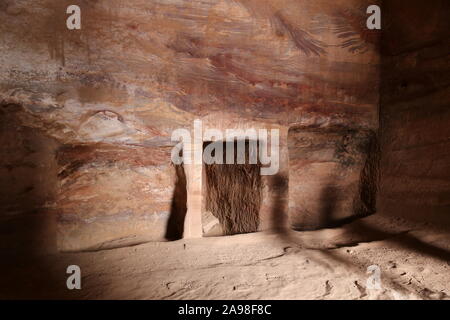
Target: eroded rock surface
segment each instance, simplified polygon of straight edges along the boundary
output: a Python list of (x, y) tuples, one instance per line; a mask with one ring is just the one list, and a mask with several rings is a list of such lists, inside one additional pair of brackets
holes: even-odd
[[(58, 142), (58, 193), (50, 199), (58, 216), (58, 244), (62, 250), (90, 249), (115, 241), (135, 242), (144, 239), (164, 239), (175, 181), (175, 175), (167, 152), (172, 131), (177, 128), (191, 128), (194, 119), (202, 119), (205, 128), (277, 128), (287, 133), (290, 127), (325, 128), (338, 125), (348, 129), (376, 130), (378, 126), (378, 101), (379, 71), (378, 32), (366, 29), (366, 3), (359, 0), (317, 1), (249, 0), (230, 1), (220, 0), (193, 1), (145, 0), (117, 1), (5, 0), (0, 7), (0, 51), (0, 105), (18, 105), (15, 115), (18, 125), (33, 129)], [(263, 198), (260, 229), (284, 225), (287, 213), (288, 184), (293, 188), (317, 186), (317, 177), (311, 174), (290, 173), (286, 133), (282, 138), (279, 176), (263, 178)], [(68, 30), (66, 26), (66, 9), (69, 4), (80, 5), (82, 17), (82, 30)], [(346, 197), (353, 200), (355, 189), (346, 189)], [(288, 183), (291, 174), (299, 178)], [(353, 173), (356, 180), (358, 166)]]

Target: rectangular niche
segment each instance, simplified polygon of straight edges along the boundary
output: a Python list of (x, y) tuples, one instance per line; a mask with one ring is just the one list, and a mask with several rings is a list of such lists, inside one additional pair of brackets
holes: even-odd
[[(262, 181), (260, 173), (261, 165), (257, 155), (257, 150), (258, 142), (246, 140), (236, 140), (233, 142), (218, 141), (214, 142), (204, 142), (203, 147), (203, 152), (209, 146), (221, 144), (223, 148), (223, 164), (203, 164), (203, 207), (202, 214), (203, 236), (211, 236), (228, 235), (255, 232), (258, 230), (260, 222), (260, 209), (262, 201)], [(245, 143), (245, 164), (237, 164), (237, 147), (238, 143)], [(234, 164), (226, 164), (227, 150), (230, 154), (231, 147), (234, 152)], [(256, 152), (256, 164), (250, 164), (250, 155)], [(214, 150), (211, 155), (215, 156)]]

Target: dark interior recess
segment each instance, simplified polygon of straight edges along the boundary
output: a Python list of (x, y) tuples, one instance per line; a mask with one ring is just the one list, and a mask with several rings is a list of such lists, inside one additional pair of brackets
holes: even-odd
[[(231, 142), (213, 142), (223, 144), (223, 155), (225, 160), (227, 150), (230, 144), (234, 144), (234, 151), (235, 164), (204, 164), (206, 179), (206, 210), (210, 211), (219, 221), (222, 227), (223, 233), (229, 235), (234, 234), (254, 232), (258, 230), (259, 222), (259, 211), (261, 204), (261, 191), (262, 187), (260, 171), (261, 163), (253, 164), (248, 164), (250, 143), (247, 139), (245, 143), (246, 159), (245, 164), (236, 164), (237, 148), (237, 141)], [(204, 148), (211, 143), (206, 141)]]

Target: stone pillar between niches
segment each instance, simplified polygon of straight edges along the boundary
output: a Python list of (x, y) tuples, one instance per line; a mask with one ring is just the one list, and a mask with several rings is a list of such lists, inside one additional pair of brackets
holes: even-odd
[(202, 237), (202, 173), (203, 167), (202, 162), (195, 159), (194, 152), (196, 150), (202, 154), (202, 139), (194, 140), (194, 144), (186, 145), (183, 149), (183, 153), (191, 153), (193, 162), (190, 164), (185, 164), (185, 168), (187, 183), (187, 211), (184, 226), (183, 238), (198, 238)]

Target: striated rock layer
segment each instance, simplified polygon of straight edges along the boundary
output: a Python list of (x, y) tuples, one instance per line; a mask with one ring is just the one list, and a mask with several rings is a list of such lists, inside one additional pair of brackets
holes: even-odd
[[(94, 249), (173, 237), (172, 232), (178, 233), (185, 210), (203, 207), (200, 190), (192, 190), (191, 168), (182, 172), (170, 163), (171, 133), (176, 128), (192, 128), (193, 119), (202, 119), (204, 128), (277, 128), (281, 131), (280, 170), (278, 175), (261, 178), (262, 197), (259, 230), (285, 225), (287, 218), (289, 201), (291, 223), (297, 228), (320, 227), (326, 225), (317, 218), (322, 210), (320, 191), (331, 187), (343, 217), (355, 215), (355, 199), (361, 194), (358, 186), (368, 149), (358, 148), (378, 129), (379, 71), (378, 32), (365, 28), (367, 6), (377, 1), (345, 0), (287, 1), (281, 0), (160, 0), (100, 1), (64, 0), (22, 1), (3, 0), (0, 5), (0, 93), (2, 117), (13, 116), (16, 126), (5, 130), (5, 137), (22, 127), (55, 142), (54, 150), (47, 154), (55, 164), (55, 171), (46, 172), (44, 166), (35, 169), (47, 175), (47, 182), (33, 181), (33, 188), (40, 191), (45, 183), (52, 181), (55, 192), (44, 196), (58, 223), (58, 249), (63, 250)], [(65, 10), (70, 3), (81, 6), (82, 30), (67, 30)], [(7, 187), (12, 183), (5, 179), (2, 183), (8, 199), (14, 199), (23, 189)], [(310, 146), (303, 145), (301, 139), (319, 139)], [(18, 172), (19, 160), (12, 159), (12, 171)], [(42, 201), (32, 205), (42, 211)], [(341, 151), (342, 146), (348, 146), (352, 151)], [(7, 110), (14, 104), (14, 114)], [(170, 217), (176, 211), (180, 217)]]
[[(450, 12), (450, 5), (448, 1), (434, 0), (430, 2), (412, 1), (406, 7), (395, 1), (385, 5), (393, 20), (383, 39), (383, 85), (381, 89), (381, 171), (382, 175), (379, 201), (380, 207), (386, 214), (402, 216), (412, 220), (445, 222), (450, 222), (450, 92), (450, 62), (449, 58), (450, 46), (450, 23), (448, 19)], [(420, 24), (420, 32), (415, 28)]]

